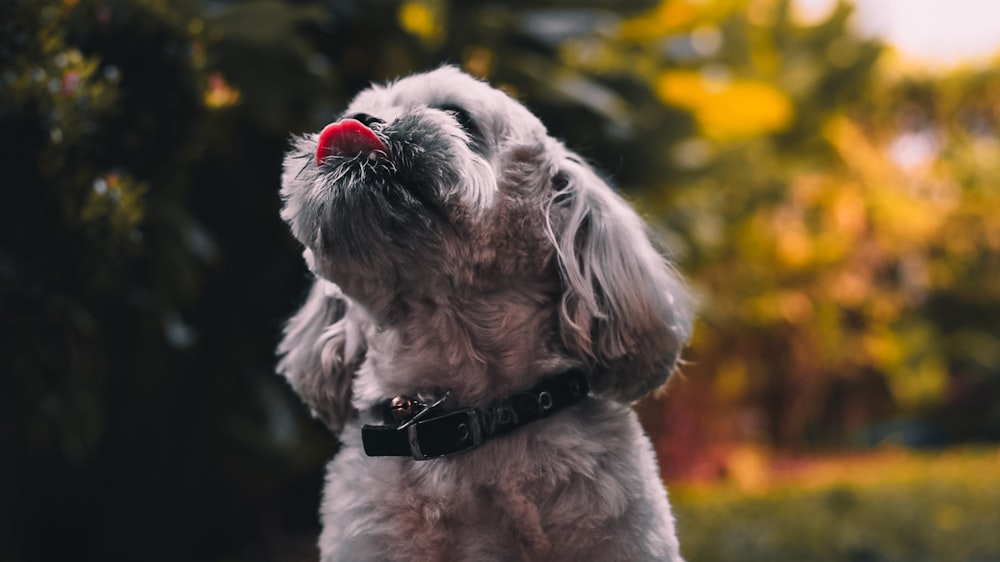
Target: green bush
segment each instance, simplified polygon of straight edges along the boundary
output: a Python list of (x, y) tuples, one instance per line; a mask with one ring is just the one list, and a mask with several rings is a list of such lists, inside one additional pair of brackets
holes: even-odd
[(965, 451), (940, 455), (892, 455), (830, 463), (814, 467), (754, 493), (743, 492), (728, 483), (706, 487), (673, 487), (673, 497), (683, 552), (688, 562), (759, 561), (983, 562), (1000, 560), (1000, 457), (996, 450), (984, 451)]

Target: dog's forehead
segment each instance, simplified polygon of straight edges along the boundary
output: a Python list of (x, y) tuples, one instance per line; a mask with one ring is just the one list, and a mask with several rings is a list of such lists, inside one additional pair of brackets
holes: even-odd
[(413, 75), (402, 79), (391, 85), (389, 90), (398, 103), (418, 103), (433, 104), (467, 102), (478, 100), (496, 105), (513, 103), (503, 93), (487, 84), (452, 68), (446, 67), (428, 73)]
[(383, 86), (374, 86), (358, 94), (348, 107), (347, 112), (375, 112), (384, 111), (392, 113), (419, 107), (459, 106), (480, 118), (493, 119), (508, 123), (516, 123), (522, 127), (532, 128), (544, 132), (544, 126), (529, 110), (505, 93), (452, 67), (443, 67), (432, 71), (409, 76)]
[(360, 93), (351, 105), (363, 104), (369, 107), (374, 107), (455, 104), (463, 102), (474, 102), (478, 100), (493, 105), (511, 103), (504, 94), (488, 85), (452, 67), (443, 67), (436, 70), (405, 77), (383, 86), (375, 86)]

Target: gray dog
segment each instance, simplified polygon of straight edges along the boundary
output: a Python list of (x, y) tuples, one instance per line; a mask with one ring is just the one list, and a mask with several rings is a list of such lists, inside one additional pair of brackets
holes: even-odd
[(514, 99), (450, 66), (360, 92), (339, 120), (319, 133), (297, 138), (284, 163), (282, 216), (304, 248), (305, 259), (316, 278), (306, 302), (285, 327), (278, 368), (311, 409), (343, 443), (330, 466), (321, 510), (324, 528), (319, 543), (323, 561), (680, 561), (673, 519), (651, 446), (629, 404), (662, 385), (674, 370), (691, 330), (691, 302), (681, 281), (653, 246), (639, 217), (581, 158), (550, 137), (541, 122)]

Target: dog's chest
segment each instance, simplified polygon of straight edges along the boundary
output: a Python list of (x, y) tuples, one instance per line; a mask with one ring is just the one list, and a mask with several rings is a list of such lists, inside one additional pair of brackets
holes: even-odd
[[(598, 504), (609, 501), (600, 494), (588, 494), (587, 478), (566, 468), (560, 476), (552, 473), (554, 462), (528, 445), (528, 436), (515, 434), (497, 443), (503, 446), (469, 453), (467, 457), (420, 462), (409, 459), (368, 458), (348, 444), (331, 465), (324, 507), (325, 540), (339, 548), (345, 545), (379, 553), (392, 560), (391, 553), (407, 552), (399, 560), (469, 561), (510, 560), (553, 560), (550, 550), (554, 541), (594, 525), (586, 519), (604, 511)], [(586, 535), (574, 537), (575, 543), (586, 544)]]

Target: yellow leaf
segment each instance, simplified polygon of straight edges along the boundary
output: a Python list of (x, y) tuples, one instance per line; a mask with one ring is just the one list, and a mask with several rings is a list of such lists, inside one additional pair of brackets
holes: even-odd
[(219, 109), (233, 106), (239, 102), (241, 95), (239, 90), (229, 85), (221, 74), (216, 71), (209, 75), (205, 92), (203, 94), (203, 100), (206, 107), (213, 109)]
[(890, 390), (898, 405), (908, 409), (925, 405), (941, 399), (946, 391), (949, 377), (945, 366), (942, 361), (936, 358), (929, 357), (924, 359), (914, 368), (903, 371), (889, 372), (888, 381)]
[(640, 16), (626, 20), (620, 25), (619, 32), (620, 38), (626, 41), (645, 41), (659, 39), (666, 35), (677, 32), (681, 28), (690, 24), (694, 20), (696, 13), (692, 6), (685, 0), (662, 0), (659, 6)]
[(413, 1), (402, 3), (398, 11), (397, 16), (400, 26), (405, 30), (428, 44), (438, 44), (443, 37), (444, 31), (439, 12), (433, 8), (429, 3)]
[(661, 73), (656, 85), (657, 94), (663, 102), (691, 111), (699, 126), (703, 135), (711, 139), (723, 141), (745, 138), (782, 130), (789, 126), (794, 116), (793, 104), (783, 92), (766, 83), (749, 80), (726, 80), (687, 70), (673, 70)]
[(714, 385), (716, 394), (722, 401), (735, 401), (743, 397), (749, 386), (749, 377), (747, 371), (745, 362), (740, 359), (724, 361), (717, 371)]

